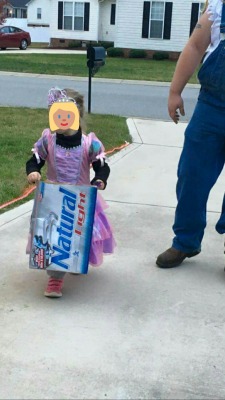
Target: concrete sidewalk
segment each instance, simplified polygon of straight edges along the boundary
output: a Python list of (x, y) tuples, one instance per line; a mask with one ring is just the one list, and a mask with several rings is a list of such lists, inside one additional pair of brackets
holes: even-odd
[(97, 269), (91, 268), (87, 276), (66, 276), (62, 299), (46, 299), (43, 294), (47, 278), (45, 272), (29, 270), (25, 249), (32, 201), (0, 216), (1, 267), (0, 344), (0, 399), (215, 399), (225, 399), (225, 299), (225, 287), (223, 238), (215, 232), (214, 226), (219, 216), (224, 190), (225, 174), (221, 176), (210, 196), (208, 207), (208, 222), (202, 252), (199, 256), (184, 262), (180, 268), (164, 270), (155, 267), (155, 260), (158, 254), (170, 246), (173, 234), (171, 229), (176, 202), (175, 191), (177, 162), (181, 151), (185, 124), (138, 119), (127, 119), (134, 142), (110, 160), (111, 174), (104, 196), (110, 206), (108, 212), (113, 225), (118, 246), (114, 255), (105, 258), (104, 265)]
[(5, 50), (1, 50), (1, 54), (75, 54), (73, 55), (80, 54), (85, 54), (86, 56), (87, 50), (88, 49), (81, 50), (65, 49), (61, 49), (43, 48), (39, 48), (27, 47), (26, 51), (18, 49), (19, 48), (8, 48)]

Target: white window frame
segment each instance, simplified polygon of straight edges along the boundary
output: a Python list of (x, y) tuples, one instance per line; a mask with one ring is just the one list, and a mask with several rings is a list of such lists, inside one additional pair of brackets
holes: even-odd
[[(150, 15), (149, 28), (149, 38), (152, 39), (163, 39), (164, 27), (165, 12), (165, 8), (166, 2), (164, 1), (151, 1)], [(152, 18), (153, 10), (153, 4), (155, 3), (163, 3), (163, 14), (162, 19), (158, 19)], [(155, 22), (153, 21), (158, 21), (162, 22), (162, 24), (161, 37), (156, 37), (151, 35), (151, 30), (152, 22)]]
[[(63, 30), (81, 31), (84, 31), (84, 7), (85, 3), (84, 2), (70, 1), (64, 1), (63, 14)], [(65, 15), (65, 3), (71, 3), (72, 5), (72, 14), (68, 15)], [(72, 19), (72, 25), (71, 29), (66, 29), (65, 26), (65, 17), (71, 17)], [(82, 28), (76, 28), (75, 23), (75, 18), (82, 18), (83, 20), (82, 24)], [(76, 11), (76, 5), (78, 4), (82, 4), (83, 9), (82, 10), (82, 15), (77, 14)]]
[[(74, 24), (74, 30), (82, 30), (83, 32), (84, 28), (84, 2), (74, 2), (74, 22), (73, 20)], [(75, 26), (75, 18), (79, 18), (80, 20), (82, 17), (82, 28), (77, 29)], [(82, 9), (81, 14), (83, 15), (81, 15), (77, 12), (76, 14), (76, 4), (78, 4), (82, 5)]]

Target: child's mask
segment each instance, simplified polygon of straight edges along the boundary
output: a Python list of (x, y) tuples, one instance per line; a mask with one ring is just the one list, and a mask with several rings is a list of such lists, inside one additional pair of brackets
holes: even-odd
[(79, 118), (79, 111), (77, 106), (75, 102), (66, 99), (62, 99), (62, 100), (57, 101), (52, 104), (49, 111), (49, 125), (52, 132), (54, 132), (58, 130), (65, 131), (69, 130), (69, 129), (77, 131), (79, 128), (80, 123)]

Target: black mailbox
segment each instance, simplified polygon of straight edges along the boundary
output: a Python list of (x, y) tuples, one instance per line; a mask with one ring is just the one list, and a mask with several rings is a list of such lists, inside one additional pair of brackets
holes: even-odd
[(98, 67), (98, 68), (104, 65), (105, 65), (105, 58), (106, 54), (105, 49), (104, 47), (94, 47), (90, 46), (87, 50), (87, 57), (88, 61), (87, 62), (87, 66), (90, 68)]
[(105, 62), (106, 52), (104, 47), (94, 47), (90, 45), (87, 50), (87, 66), (89, 70), (88, 91), (88, 111), (90, 114), (91, 110), (91, 80), (94, 75), (98, 72), (99, 68), (105, 65)]

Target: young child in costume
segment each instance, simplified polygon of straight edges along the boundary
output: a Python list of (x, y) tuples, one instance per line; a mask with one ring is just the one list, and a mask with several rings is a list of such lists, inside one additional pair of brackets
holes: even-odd
[[(53, 88), (49, 90), (48, 98), (50, 129), (48, 128), (43, 131), (40, 139), (35, 143), (33, 151), (33, 156), (27, 161), (26, 166), (27, 177), (29, 183), (37, 183), (41, 178), (41, 170), (45, 163), (47, 164), (47, 181), (53, 183), (61, 183), (77, 185), (96, 185), (98, 189), (104, 190), (111, 170), (105, 160), (104, 146), (92, 131), (87, 136), (82, 129), (82, 122), (84, 115), (84, 105), (83, 96), (77, 92), (71, 89), (65, 89)], [(103, 253), (113, 253), (115, 243), (110, 225), (104, 211), (107, 206), (98, 192), (97, 198), (90, 254), (89, 259), (90, 264), (94, 266), (98, 266), (103, 262)], [(49, 278), (47, 287), (44, 294), (48, 297), (62, 297), (62, 292), (63, 280), (65, 273), (58, 271), (47, 271)], [(90, 181), (90, 165), (92, 165), (95, 174), (94, 178)]]

